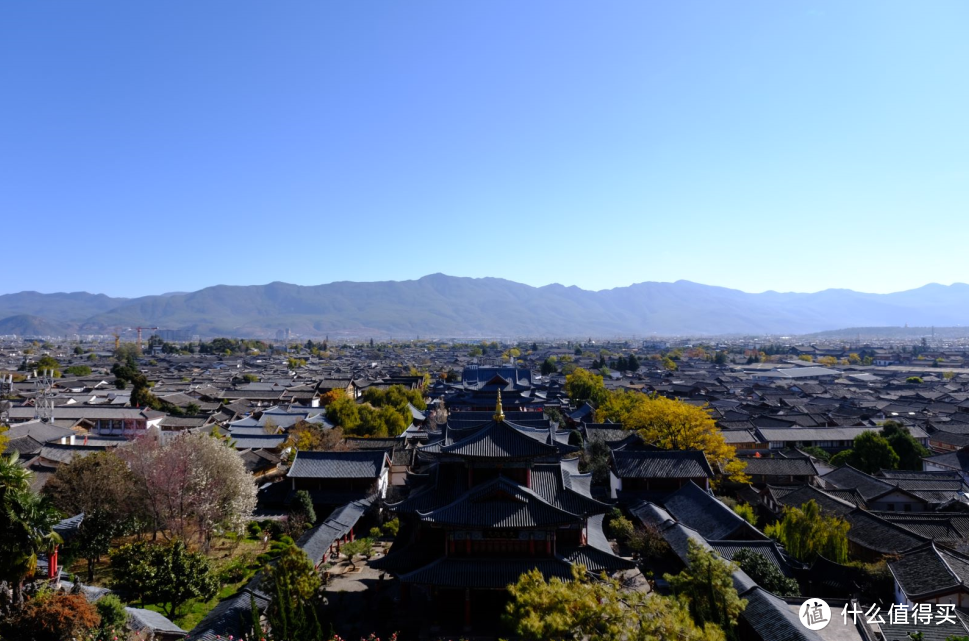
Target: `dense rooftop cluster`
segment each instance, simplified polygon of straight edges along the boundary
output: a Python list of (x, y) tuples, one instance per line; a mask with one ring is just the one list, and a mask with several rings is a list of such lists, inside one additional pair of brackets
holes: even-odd
[[(16, 454), (34, 492), (40, 492), (59, 469), (93, 454), (135, 445), (149, 432), (164, 443), (187, 433), (216, 437), (234, 450), (259, 489), (253, 519), (288, 520), (305, 494), (315, 515), (296, 543), (320, 572), (365, 529), (396, 518), (400, 524), (390, 551), (369, 564), (397, 586), (399, 603), (440, 629), (491, 630), (502, 603), (491, 596), (534, 567), (547, 579), (570, 580), (572, 564), (619, 577), (633, 590), (664, 592), (670, 588), (659, 576), (689, 566), (691, 546), (713, 551), (728, 562), (750, 550), (798, 587), (793, 594), (775, 594), (750, 567), (734, 568), (735, 589), (749, 603), (737, 630), (744, 639), (828, 638), (798, 626), (797, 607), (806, 595), (825, 598), (830, 603), (969, 604), (969, 369), (963, 368), (964, 350), (916, 341), (909, 344), (782, 344), (775, 341), (671, 342), (450, 343), (427, 341), (351, 345), (215, 341), (201, 346), (150, 340), (144, 353), (97, 343), (6, 341), (1, 346), (6, 454)], [(706, 411), (743, 474), (730, 474), (710, 452), (644, 441), (642, 426), (604, 416), (609, 397), (620, 393), (671, 398)], [(147, 609), (131, 615), (159, 634), (202, 639), (237, 633), (241, 613), (273, 601), (262, 572), (187, 632)], [(802, 510), (845, 531), (843, 547), (802, 548), (790, 524)], [(913, 627), (860, 623), (838, 638), (903, 640)], [(595, 393), (579, 393), (570, 381), (575, 372), (591, 372)], [(60, 525), (66, 543), (85, 517), (69, 513)], [(969, 634), (969, 619), (959, 611), (947, 634)], [(59, 579), (57, 556), (45, 556), (40, 570)], [(86, 585), (92, 601), (104, 593)]]

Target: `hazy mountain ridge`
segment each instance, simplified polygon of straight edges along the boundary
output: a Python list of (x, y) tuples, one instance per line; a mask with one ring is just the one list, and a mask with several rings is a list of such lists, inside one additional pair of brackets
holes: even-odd
[(198, 291), (123, 299), (85, 293), (51, 294), (24, 292), (0, 296), (0, 334), (31, 334), (32, 328), (87, 333), (110, 333), (115, 327), (156, 326), (168, 329), (187, 329), (204, 336), (272, 336), (277, 329), (288, 328), (302, 336), (343, 335), (389, 337), (533, 336), (624, 335), (803, 334), (847, 327), (922, 326), (958, 326), (969, 322), (969, 285), (933, 285), (891, 294), (871, 294), (836, 288), (808, 294), (768, 292), (755, 294), (685, 281), (672, 283), (646, 282), (599, 292), (554, 284), (538, 288), (498, 278), (475, 279), (434, 274), (417, 280), (355, 283), (344, 281), (314, 286), (299, 286), (280, 282), (249, 286), (213, 286)]

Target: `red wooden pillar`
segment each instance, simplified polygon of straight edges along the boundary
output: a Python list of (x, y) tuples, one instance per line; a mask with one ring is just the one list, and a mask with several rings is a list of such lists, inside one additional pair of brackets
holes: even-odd
[(355, 540), (354, 528), (351, 528), (350, 533), (350, 540), (351, 542)]
[(531, 468), (527, 468), (526, 471), (526, 487), (530, 489), (531, 487)]
[(530, 538), (529, 539), (529, 553), (530, 557), (535, 555), (535, 550), (534, 539)]
[(466, 587), (465, 591), (464, 624), (466, 628), (471, 629), (471, 612), (470, 589)]
[(465, 548), (466, 554), (470, 556), (471, 552), (471, 541), (470, 536), (464, 540), (466, 541)]
[(55, 579), (58, 575), (58, 548), (56, 545), (49, 556), (48, 579)]

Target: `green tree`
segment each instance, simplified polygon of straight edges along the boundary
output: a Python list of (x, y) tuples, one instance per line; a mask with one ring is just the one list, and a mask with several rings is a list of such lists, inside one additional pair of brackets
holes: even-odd
[(100, 624), (94, 634), (92, 641), (112, 641), (120, 638), (118, 631), (124, 630), (128, 620), (128, 614), (123, 603), (118, 596), (112, 593), (101, 598), (95, 603), (95, 608), (101, 620)]
[(138, 516), (133, 506), (134, 501), (132, 490), (135, 480), (124, 461), (112, 450), (75, 458), (68, 464), (59, 466), (43, 488), (43, 492), (62, 513), (69, 515), (85, 514), (76, 536), (69, 542), (69, 550), (72, 555), (87, 560), (87, 581), (93, 583), (95, 565), (103, 555), (107, 555), (113, 537), (120, 533), (129, 522)]
[(552, 356), (544, 360), (541, 366), (540, 371), (543, 376), (548, 376), (558, 371), (558, 368), (554, 360), (552, 360)]
[(669, 639), (681, 641), (723, 641), (723, 631), (714, 624), (698, 625), (691, 618), (685, 600), (623, 589), (617, 581), (604, 576), (595, 580), (591, 579), (583, 565), (572, 567), (573, 579), (569, 581), (554, 577), (547, 581), (536, 568), (526, 573), (507, 589), (511, 595), (503, 620), (524, 641), (554, 641), (591, 639), (597, 641), (655, 641)]
[(304, 552), (294, 545), (290, 545), (284, 550), (276, 563), (265, 568), (273, 600), (266, 614), (275, 638), (297, 641), (306, 641), (323, 639), (322, 632), (317, 613), (320, 603), (321, 580), (311, 561)]
[(913, 384), (922, 384), (924, 380), (920, 377), (916, 376), (911, 376), (907, 378), (906, 379), (906, 383)]
[(608, 392), (605, 387), (602, 376), (593, 374), (585, 369), (578, 368), (566, 377), (565, 390), (570, 399), (575, 403), (588, 401), (596, 407), (605, 403), (608, 397)]
[(785, 507), (782, 519), (776, 523), (765, 528), (765, 533), (780, 542), (792, 556), (804, 562), (811, 562), (819, 555), (837, 563), (846, 563), (848, 556), (848, 544), (847, 533), (850, 525), (841, 518), (823, 516), (815, 500), (810, 500), (799, 507)]
[(597, 485), (603, 485), (609, 483), (609, 476), (611, 461), (611, 451), (609, 447), (604, 441), (590, 441), (580, 455), (580, 467), (583, 473), (591, 471), (593, 483)]
[(874, 431), (865, 431), (855, 437), (852, 448), (838, 453), (831, 458), (830, 463), (838, 466), (847, 464), (869, 474), (873, 474), (883, 469), (897, 469), (899, 462), (899, 456), (892, 447), (888, 440)]
[(65, 370), (67, 374), (74, 376), (86, 376), (91, 375), (92, 371), (90, 367), (86, 365), (72, 365)]
[(302, 519), (306, 523), (311, 525), (316, 522), (317, 518), (312, 499), (308, 491), (304, 490), (298, 490), (293, 497), (293, 504), (290, 512)]
[(373, 540), (366, 537), (361, 537), (345, 544), (341, 547), (341, 552), (346, 555), (352, 569), (356, 568), (354, 560), (355, 556), (365, 556), (369, 557), (372, 553), (373, 544)]
[(62, 516), (47, 497), (42, 497), (32, 491), (29, 484), (30, 472), (18, 464), (18, 456), (15, 451), (11, 456), (0, 456), (0, 581), (6, 581), (13, 591), (15, 605), (21, 604), (23, 581), (33, 574), (36, 568), (38, 555), (49, 552), (61, 542), (60, 537), (52, 530)]
[(360, 415), (358, 405), (350, 398), (343, 395), (338, 398), (330, 402), (326, 407), (326, 415), (328, 420), (332, 423), (343, 428), (345, 433), (350, 434), (354, 432), (360, 424)]
[(712, 624), (726, 631), (732, 637), (740, 616), (748, 602), (740, 598), (733, 584), (732, 574), (737, 568), (736, 564), (725, 561), (714, 551), (705, 549), (690, 539), (688, 545), (688, 567), (676, 575), (664, 574), (674, 594), (688, 599), (691, 616), (700, 625)]
[(661, 362), (663, 368), (669, 371), (674, 371), (678, 369), (678, 367), (675, 361), (668, 357), (664, 357)]
[(895, 421), (888, 421), (882, 426), (881, 434), (887, 441), (899, 458), (897, 468), (905, 470), (923, 470), (922, 459), (930, 455), (929, 451), (917, 441), (903, 425)]
[(209, 600), (216, 595), (220, 584), (204, 554), (189, 551), (183, 541), (176, 540), (168, 545), (151, 545), (141, 542), (125, 545), (112, 555), (112, 568), (116, 586), (135, 594), (140, 594), (145, 602), (160, 605), (168, 618), (174, 617), (182, 605), (191, 599)]
[(750, 504), (744, 503), (739, 503), (732, 509), (749, 523), (755, 526), (757, 525), (757, 518), (755, 510)]
[(766, 590), (781, 597), (796, 596), (800, 595), (800, 589), (796, 580), (786, 577), (777, 566), (772, 563), (763, 555), (748, 548), (742, 548), (732, 559), (739, 567), (759, 585)]

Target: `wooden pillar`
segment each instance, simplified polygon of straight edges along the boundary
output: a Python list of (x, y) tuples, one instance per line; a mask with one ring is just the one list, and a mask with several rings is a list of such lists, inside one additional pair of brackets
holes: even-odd
[(466, 587), (465, 592), (464, 615), (464, 622), (465, 628), (470, 629), (471, 627), (471, 612), (470, 589)]
[(55, 546), (52, 553), (49, 556), (48, 579), (55, 579), (58, 575), (58, 546)]
[(526, 487), (530, 489), (532, 487), (531, 482), (531, 468), (526, 468)]
[(350, 535), (350, 540), (351, 542), (355, 540), (355, 538), (354, 529), (352, 528), (351, 527), (349, 537)]
[(534, 557), (535, 553), (535, 549), (534, 540), (533, 538), (529, 538), (529, 555)]

